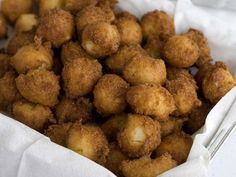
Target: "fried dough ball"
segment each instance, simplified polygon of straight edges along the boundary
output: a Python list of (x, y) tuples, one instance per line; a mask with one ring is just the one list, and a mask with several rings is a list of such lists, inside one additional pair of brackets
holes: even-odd
[(75, 59), (82, 58), (91, 58), (92, 60), (92, 57), (88, 55), (82, 47), (81, 47), (79, 43), (70, 41), (70, 42), (67, 43), (62, 46), (61, 55), (61, 60), (64, 65), (65, 63)]
[(175, 35), (177, 36), (170, 37), (166, 43), (165, 44), (163, 50), (164, 60), (165, 58), (166, 62), (173, 66), (180, 68), (186, 68), (191, 66), (198, 60), (199, 56), (199, 49), (196, 43), (192, 40), (185, 36), (179, 36)]
[(38, 19), (37, 15), (33, 14), (22, 14), (17, 20), (15, 24), (15, 30), (18, 32), (25, 32), (33, 30), (38, 24)]
[(83, 9), (88, 6), (93, 6), (97, 4), (97, 0), (64, 0), (64, 7), (65, 9), (70, 11), (74, 13), (75, 13)]
[(1, 13), (0, 15), (0, 39), (5, 38), (7, 35), (8, 30), (7, 23), (3, 15)]
[(154, 38), (149, 38), (148, 37), (147, 42), (144, 47), (144, 48), (149, 55), (154, 58), (160, 58), (161, 56), (161, 52), (163, 44), (162, 43), (159, 38), (160, 37), (154, 37), (156, 38), (152, 37)]
[(119, 146), (123, 152), (124, 152), (130, 157), (136, 158), (137, 157), (141, 157), (150, 153), (161, 143), (160, 129), (160, 125), (159, 122), (152, 119), (150, 117), (136, 114), (128, 114), (127, 120), (125, 124), (121, 130), (120, 131), (117, 137), (119, 145)]
[[(206, 75), (206, 73), (211, 71), (214, 67), (214, 65), (208, 62), (205, 63), (199, 67), (199, 69), (195, 76), (195, 79), (199, 86), (201, 86), (204, 78)], [(216, 62), (215, 65), (216, 67), (216, 65), (220, 65), (221, 67), (221, 63), (222, 63), (223, 68), (225, 66), (226, 68), (225, 64), (224, 64), (221, 62)]]
[(142, 31), (141, 27), (138, 22), (137, 22), (132, 19), (124, 18), (119, 18), (121, 19), (117, 19), (114, 23), (116, 26), (119, 32), (121, 40), (121, 45), (137, 45), (141, 44), (142, 40)]
[(0, 78), (2, 78), (5, 74), (6, 72), (10, 70), (11, 66), (10, 68), (10, 56), (6, 54), (2, 53), (0, 53)]
[(20, 74), (18, 78), (16, 78), (16, 84), (17, 88), (23, 97), (31, 102), (41, 104), (47, 106), (52, 107), (57, 104), (60, 87), (59, 84), (59, 78), (52, 72), (44, 70), (32, 70), (25, 74)]
[(205, 98), (207, 98), (210, 102), (215, 103), (216, 103), (228, 92), (236, 85), (235, 79), (234, 78), (227, 68), (218, 66), (215, 66), (211, 71), (207, 72), (207, 73), (204, 78), (202, 84), (202, 90), (204, 94)]
[(32, 0), (17, 0), (17, 3), (16, 0), (2, 0), (1, 3), (1, 10), (5, 17), (12, 23), (14, 23), (18, 17), (22, 14), (29, 13), (32, 11)]
[(196, 108), (190, 113), (189, 118), (184, 124), (184, 126), (183, 128), (185, 132), (189, 134), (193, 134), (199, 130), (205, 123), (206, 118), (212, 107), (208, 102), (204, 101), (202, 101), (202, 105), (201, 106)]
[(105, 56), (114, 54), (118, 50), (120, 43), (120, 36), (116, 26), (108, 24), (109, 23), (103, 22), (99, 22), (86, 26), (82, 34), (82, 47), (92, 56), (96, 58), (97, 57), (103, 57)]
[(195, 85), (194, 85), (188, 80), (184, 78), (178, 78), (178, 79), (167, 81), (166, 86), (167, 90), (173, 95), (177, 109), (174, 114), (178, 116), (187, 115), (196, 107), (197, 107), (201, 105), (201, 101), (198, 99), (196, 90)]
[(98, 0), (98, 6), (101, 6), (105, 4), (105, 5), (109, 5), (111, 7), (109, 8), (114, 8), (115, 6), (118, 2), (118, 0)]
[(58, 104), (57, 104), (55, 109), (56, 115), (57, 118), (59, 123), (70, 122), (80, 121), (81, 122), (85, 122), (90, 119), (92, 118), (92, 110), (93, 106), (89, 99), (82, 97), (79, 98), (75, 100), (69, 99), (65, 97), (63, 97)]
[(62, 8), (63, 6), (64, 0), (37, 0), (39, 9), (39, 13), (41, 14), (45, 12), (46, 11), (58, 8)]
[(119, 19), (125, 18), (126, 19), (137, 21), (137, 17), (136, 16), (132, 14), (127, 11), (124, 11), (116, 13), (116, 18)]
[(110, 141), (114, 140), (115, 142), (118, 133), (123, 127), (124, 126), (127, 119), (127, 114), (123, 114), (125, 113), (121, 114), (115, 115), (109, 118), (106, 122), (101, 125), (101, 128), (109, 141)]
[(6, 49), (7, 53), (11, 55), (15, 55), (18, 50), (19, 49), (24, 46), (27, 45), (28, 45), (34, 42), (34, 37), (35, 35), (33, 31), (28, 31), (30, 32), (24, 32), (16, 33), (12, 36), (7, 45)]
[(15, 119), (34, 129), (38, 131), (42, 131), (49, 122), (53, 117), (53, 115), (49, 107), (44, 106), (39, 104), (35, 104), (27, 101), (18, 101), (13, 104), (13, 115)]
[(48, 137), (49, 137), (51, 141), (58, 144), (62, 146), (66, 146), (66, 142), (67, 134), (69, 130), (72, 125), (72, 123), (67, 123), (63, 124), (58, 124), (49, 126), (47, 130), (43, 133)]
[(141, 20), (141, 24), (143, 32), (144, 37), (145, 39), (150, 38), (151, 38), (154, 36), (159, 36), (161, 40), (166, 40), (170, 37), (174, 35), (175, 33), (174, 23), (172, 17), (170, 16), (166, 13), (162, 11), (155, 10), (144, 15)]
[(106, 74), (100, 79), (95, 87), (93, 92), (94, 98), (94, 105), (96, 108), (97, 112), (98, 112), (103, 115), (107, 115), (120, 113), (121, 112), (125, 109), (127, 104), (126, 101), (126, 94), (129, 88), (129, 84), (127, 82), (117, 75), (113, 74)]
[(122, 46), (115, 54), (111, 56), (106, 60), (106, 64), (110, 70), (114, 73), (121, 74), (125, 66), (133, 57), (137, 55), (148, 56), (148, 55), (145, 50), (138, 45), (134, 45), (130, 46)]
[(102, 75), (102, 67), (100, 63), (96, 60), (93, 60), (85, 58), (80, 58), (73, 60), (70, 62), (66, 63), (63, 69), (62, 76), (64, 83), (64, 89), (66, 93), (66, 95), (70, 98), (76, 98), (80, 96), (83, 96), (87, 94), (93, 90), (93, 88)]
[(37, 29), (37, 35), (38, 35), (44, 39), (50, 41), (53, 45), (56, 48), (60, 46), (71, 39), (74, 31), (74, 23), (73, 16), (68, 12), (61, 9), (53, 9), (48, 11), (47, 11), (40, 16), (39, 21), (39, 25)]
[(173, 97), (164, 87), (151, 85), (138, 85), (140, 86), (135, 86), (131, 87), (129, 91), (127, 93), (127, 102), (136, 113), (147, 115), (151, 116), (158, 120), (163, 121), (168, 120), (169, 114), (176, 110), (175, 102)]
[(180, 164), (184, 163), (187, 159), (189, 152), (190, 152), (193, 141), (191, 137), (191, 136), (188, 135), (181, 132), (182, 133), (178, 133), (170, 135), (164, 138), (161, 143), (155, 151), (156, 155), (159, 156), (165, 153), (170, 153), (174, 160), (176, 160), (177, 163)]
[(67, 143), (67, 147), (83, 156), (84, 156), (100, 164), (104, 164), (108, 155), (109, 152), (108, 143), (101, 129), (98, 127), (90, 125), (82, 125), (77, 123), (72, 126), (68, 132)]
[(146, 84), (150, 84), (163, 85), (166, 80), (166, 69), (164, 61), (160, 59), (156, 59), (146, 56), (135, 56), (131, 61), (125, 65), (123, 72), (123, 76), (129, 83), (133, 85)]
[(30, 70), (38, 69), (39, 68), (49, 70), (51, 70), (53, 66), (52, 50), (51, 52), (50, 49), (45, 47), (40, 44), (32, 44), (24, 46), (18, 50), (16, 54), (12, 57), (11, 62), (12, 65), (16, 70), (19, 74), (24, 74), (28, 72)]
[(140, 159), (130, 160), (126, 160), (122, 162), (121, 166), (121, 170), (124, 176), (127, 177), (155, 177), (177, 166), (176, 161), (172, 159), (171, 155), (170, 155), (167, 153), (155, 159), (152, 159), (148, 156), (141, 157)]
[(188, 29), (190, 30), (186, 33), (184, 35), (188, 37), (194, 41), (195, 41), (199, 48), (199, 57), (197, 61), (196, 60), (196, 64), (198, 67), (202, 65), (207, 62), (210, 62), (212, 59), (210, 53), (210, 48), (209, 48), (207, 39), (201, 31), (194, 29)]
[(109, 151), (110, 149), (105, 166), (108, 169), (116, 175), (118, 176), (122, 176), (122, 173), (120, 168), (121, 164), (124, 160), (128, 160), (128, 157), (123, 153), (121, 151), (119, 147), (116, 143), (111, 143), (109, 146)]
[(161, 129), (161, 136), (162, 138), (167, 136), (173, 133), (176, 133), (181, 131), (184, 121), (184, 119), (182, 119), (170, 117), (167, 121), (161, 122), (160, 121)]

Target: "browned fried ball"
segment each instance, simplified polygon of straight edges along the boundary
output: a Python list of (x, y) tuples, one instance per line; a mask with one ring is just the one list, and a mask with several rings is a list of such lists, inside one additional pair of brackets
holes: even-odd
[(36, 14), (28, 13), (30, 14), (24, 14), (20, 15), (15, 24), (15, 30), (18, 32), (25, 32), (33, 30), (38, 24), (38, 18)]
[(85, 122), (90, 119), (92, 118), (92, 110), (93, 106), (89, 99), (83, 97), (77, 98), (79, 99), (74, 100), (64, 97), (63, 97), (56, 106), (55, 109), (57, 119), (59, 123), (70, 122), (80, 121), (81, 122)]
[(64, 7), (65, 9), (70, 11), (74, 13), (78, 12), (78, 11), (82, 10), (86, 7), (89, 6), (93, 6), (97, 4), (97, 0), (64, 0)]
[(129, 91), (127, 93), (127, 101), (135, 113), (147, 115), (154, 117), (155, 119), (163, 121), (168, 120), (169, 115), (176, 109), (174, 98), (168, 91), (168, 90), (163, 87), (159, 86), (149, 85), (138, 85), (140, 86), (135, 86), (131, 87)]
[(87, 25), (83, 31), (82, 36), (82, 47), (92, 56), (96, 58), (97, 57), (101, 57), (108, 56), (114, 54), (118, 50), (120, 43), (120, 36), (116, 26), (110, 24), (105, 22), (99, 22), (89, 25)]
[(34, 129), (38, 131), (42, 131), (49, 122), (52, 118), (53, 120), (53, 115), (49, 107), (44, 106), (39, 104), (35, 104), (27, 101), (18, 101), (13, 104), (13, 115), (15, 119)]
[(136, 114), (128, 114), (127, 120), (125, 124), (121, 130), (120, 131), (117, 137), (119, 145), (122, 151), (126, 153), (129, 157), (138, 158), (136, 157), (141, 157), (150, 153), (161, 143), (160, 130), (160, 126), (159, 122), (152, 119), (150, 117)]
[(20, 74), (18, 78), (16, 78), (16, 84), (17, 88), (23, 97), (31, 102), (41, 104), (47, 106), (52, 107), (57, 104), (60, 87), (59, 84), (59, 77), (57, 76), (52, 72), (44, 70), (32, 70), (25, 74)]
[(10, 59), (11, 59), (9, 55), (2, 53), (0, 53), (0, 78), (2, 78), (5, 74), (6, 72), (10, 70), (11, 66), (10, 65)]
[(183, 119), (172, 117), (171, 117), (166, 121), (160, 122), (161, 128), (161, 136), (162, 138), (167, 136), (173, 133), (176, 133), (181, 131), (183, 124), (185, 120)]
[(0, 39), (5, 38), (7, 35), (8, 30), (7, 23), (4, 16), (1, 14), (0, 15)]
[(39, 14), (41, 14), (45, 12), (46, 11), (57, 8), (62, 8), (64, 3), (64, 0), (37, 0), (38, 5), (39, 9)]
[(140, 56), (140, 55), (132, 58), (129, 63), (126, 64), (123, 70), (123, 76), (129, 83), (133, 85), (146, 84), (152, 84), (161, 85), (165, 83), (166, 79), (166, 69), (164, 61), (160, 59), (156, 59), (146, 56)]
[(61, 9), (54, 9), (47, 11), (42, 14), (39, 19), (39, 25), (37, 29), (37, 35), (48, 41), (52, 43), (55, 48), (59, 47), (64, 43), (70, 40), (72, 37), (74, 30), (74, 20), (72, 15), (67, 11), (65, 11)]
[(155, 177), (177, 166), (177, 164), (175, 160), (173, 160), (170, 154), (167, 153), (155, 159), (151, 159), (149, 156), (145, 156), (138, 159), (132, 160), (126, 160), (122, 162), (121, 166), (121, 170), (124, 176), (127, 177)]
[(163, 50), (163, 55), (166, 62), (173, 66), (180, 68), (186, 68), (191, 66), (198, 60), (199, 56), (199, 48), (197, 44), (192, 40), (185, 36), (181, 36), (175, 35), (177, 36), (170, 37), (166, 43), (165, 44)]
[(117, 19), (122, 19), (123, 18), (131, 20), (137, 21), (137, 17), (136, 16), (132, 14), (127, 11), (123, 11), (119, 12), (115, 14)]
[(192, 140), (191, 136), (188, 135), (183, 133), (178, 133), (167, 136), (163, 139), (160, 145), (155, 151), (156, 155), (159, 156), (165, 153), (170, 153), (174, 160), (176, 160), (177, 163), (180, 164), (184, 163), (186, 161), (192, 145), (193, 140)]
[[(194, 77), (199, 86), (201, 86), (204, 78), (206, 76), (207, 72), (210, 72), (214, 67), (214, 65), (212, 63), (208, 62), (205, 63), (199, 67), (199, 69)], [(217, 64), (221, 65), (222, 64), (222, 67), (226, 66), (222, 63), (220, 62), (216, 62), (215, 65), (219, 65)]]
[(79, 96), (83, 96), (87, 94), (93, 90), (93, 88), (102, 75), (102, 67), (100, 63), (96, 60), (93, 60), (85, 58), (80, 58), (73, 60), (70, 62), (66, 63), (63, 69), (62, 76), (64, 83), (64, 89), (66, 93), (66, 95), (70, 98), (76, 98)]
[(94, 98), (94, 105), (96, 108), (97, 112), (98, 112), (103, 115), (117, 114), (118, 113), (123, 112), (126, 107), (127, 103), (126, 102), (126, 94), (129, 88), (129, 84), (119, 76), (114, 74), (106, 74), (100, 79), (95, 87), (93, 92)]
[(78, 123), (72, 126), (68, 132), (67, 141), (67, 147), (83, 156), (84, 156), (100, 164), (104, 164), (108, 155), (109, 152), (108, 143), (102, 131), (99, 127), (90, 125), (82, 125)]
[(155, 37), (151, 38), (148, 38), (146, 43), (144, 47), (144, 48), (149, 55), (154, 58), (160, 58), (161, 56), (161, 52), (163, 47), (163, 43), (160, 41), (159, 37)]

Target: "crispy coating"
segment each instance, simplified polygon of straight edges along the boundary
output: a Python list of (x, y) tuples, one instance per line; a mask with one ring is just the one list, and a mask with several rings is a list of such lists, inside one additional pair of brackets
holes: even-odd
[(163, 55), (166, 62), (173, 66), (180, 68), (186, 68), (191, 66), (198, 60), (199, 56), (199, 49), (196, 43), (192, 40), (185, 36), (181, 36), (175, 35), (177, 36), (170, 37), (166, 43), (165, 44), (163, 50)]
[(38, 24), (38, 18), (36, 14), (30, 13), (32, 14), (24, 14), (20, 15), (15, 24), (15, 30), (18, 32), (25, 32), (33, 30)]
[[(195, 78), (195, 79), (199, 86), (201, 86), (204, 78), (206, 75), (206, 73), (211, 71), (214, 67), (214, 65), (208, 62), (205, 63), (199, 67), (199, 69), (194, 78)], [(222, 67), (224, 64), (222, 62), (218, 62), (217, 61), (215, 65), (221, 65), (221, 63), (222, 63)]]
[(66, 63), (63, 69), (62, 75), (64, 83), (64, 89), (66, 93), (66, 95), (70, 98), (75, 98), (79, 96), (83, 96), (87, 94), (93, 90), (93, 88), (102, 75), (102, 67), (100, 63), (96, 60), (93, 60), (85, 58), (80, 58), (73, 60), (70, 62)]
[(98, 0), (98, 6), (101, 6), (105, 4), (106, 5), (108, 5), (112, 8), (116, 7), (115, 6), (118, 2), (118, 0)]
[(108, 56), (114, 54), (118, 50), (120, 43), (120, 36), (116, 26), (108, 24), (109, 23), (103, 22), (99, 22), (86, 26), (82, 34), (82, 46), (91, 56), (96, 57), (94, 58)]
[(141, 27), (138, 22), (133, 20), (134, 19), (124, 18), (119, 18), (121, 19), (117, 19), (114, 23), (116, 26), (120, 34), (121, 41), (121, 45), (137, 45), (141, 44), (142, 40), (142, 31)]
[(148, 156), (141, 157), (140, 159), (130, 160), (123, 161), (121, 165), (121, 170), (124, 176), (127, 177), (155, 177), (175, 167), (176, 167), (177, 164), (176, 163), (168, 153), (167, 153), (155, 159), (152, 159)]
[(62, 46), (61, 55), (61, 60), (64, 65), (65, 63), (75, 59), (82, 58), (91, 58), (92, 60), (92, 57), (88, 54), (86, 52), (81, 46), (78, 42), (73, 42), (71, 41), (67, 43)]
[(2, 0), (1, 3), (1, 10), (4, 15), (7, 19), (8, 20), (12, 23), (14, 23), (18, 17), (22, 14), (26, 13), (30, 13), (32, 10), (32, 0), (18, 0), (16, 4), (16, 1), (14, 0)]
[(174, 23), (172, 17), (170, 16), (166, 13), (162, 11), (154, 10), (156, 11), (149, 12), (143, 16), (141, 20), (141, 24), (143, 32), (144, 39), (151, 38), (154, 36), (159, 36), (161, 40), (166, 40), (170, 37), (174, 35), (175, 33)]
[(47, 11), (42, 14), (39, 19), (39, 25), (37, 29), (37, 35), (48, 41), (52, 43), (55, 48), (59, 47), (64, 43), (70, 40), (72, 37), (74, 30), (74, 20), (72, 15), (68, 12), (61, 9), (53, 9), (48, 11)]
[(138, 85), (140, 86), (135, 86), (131, 87), (129, 91), (127, 93), (127, 101), (133, 110), (137, 113), (151, 116), (158, 120), (159, 120), (163, 121), (168, 120), (169, 114), (170, 114), (177, 109), (176, 108), (174, 98), (164, 87), (151, 85)]
[(64, 96), (56, 106), (55, 110), (57, 119), (59, 123), (72, 122), (78, 121), (81, 122), (85, 122), (90, 119), (92, 118), (92, 110), (93, 106), (89, 99), (83, 97), (77, 98), (79, 99), (73, 100), (65, 97)]
[(106, 74), (100, 79), (95, 87), (93, 92), (94, 98), (94, 105), (96, 108), (97, 112), (98, 112), (103, 115), (117, 114), (118, 113), (123, 112), (127, 105), (126, 100), (126, 94), (129, 88), (129, 84), (127, 82), (117, 75), (113, 74)]
[(109, 69), (110, 70), (114, 73), (121, 74), (125, 66), (133, 57), (137, 55), (148, 56), (148, 55), (145, 50), (138, 45), (133, 45), (131, 46), (122, 46), (115, 54), (111, 56), (106, 60), (106, 64)]
[(170, 117), (167, 121), (161, 122), (160, 121), (161, 129), (161, 136), (162, 138), (167, 136), (173, 133), (176, 133), (181, 131), (184, 121), (184, 119), (174, 118), (175, 117)]
[(207, 62), (210, 62), (212, 60), (210, 52), (210, 48), (209, 48), (207, 39), (201, 31), (194, 29), (188, 29), (190, 30), (186, 33), (184, 35), (188, 37), (194, 41), (195, 41), (199, 48), (199, 57), (197, 61), (196, 60), (196, 64), (198, 67), (202, 65)]
[(32, 44), (24, 46), (17, 51), (17, 53), (13, 56), (11, 60), (11, 64), (19, 74), (24, 74), (28, 72), (30, 70), (39, 69), (39, 68), (43, 69), (50, 70), (52, 69), (53, 65), (52, 51), (48, 48), (45, 47), (40, 44)]
[(4, 16), (1, 14), (0, 15), (0, 39), (5, 38), (7, 35), (8, 30), (7, 23)]
[(57, 124), (49, 126), (47, 130), (45, 130), (44, 134), (48, 137), (49, 137), (51, 141), (58, 144), (62, 146), (66, 146), (66, 142), (67, 134), (69, 130), (72, 125), (72, 123), (65, 123), (63, 124)]
[(7, 45), (6, 49), (7, 53), (11, 55), (15, 55), (18, 50), (19, 49), (24, 46), (27, 45), (28, 45), (34, 42), (34, 37), (35, 35), (33, 31), (29, 31), (31, 32), (26, 32), (16, 33), (11, 37)]
[(144, 47), (144, 48), (149, 55), (154, 58), (159, 58), (161, 57), (161, 53), (163, 46), (163, 42), (160, 41), (159, 37), (155, 37), (151, 38), (148, 38), (146, 43)]
[(18, 101), (13, 104), (13, 115), (15, 119), (34, 129), (38, 131), (42, 131), (49, 122), (53, 117), (53, 115), (49, 107), (44, 106), (39, 104), (35, 104), (27, 101)]
[(60, 87), (59, 84), (59, 77), (57, 76), (52, 72), (44, 70), (32, 70), (25, 74), (20, 74), (18, 78), (16, 78), (16, 84), (17, 88), (23, 97), (28, 100), (34, 103), (38, 103), (47, 106), (52, 107), (57, 104)]
[(109, 146), (109, 151), (110, 149), (105, 166), (108, 169), (116, 175), (118, 176), (122, 176), (122, 173), (120, 168), (121, 164), (124, 160), (128, 160), (128, 157), (122, 152), (117, 144), (118, 143), (111, 143)]
[(97, 4), (97, 0), (64, 0), (64, 7), (65, 9), (70, 11), (75, 14), (76, 13), (81, 10), (88, 6), (93, 6)]
[(78, 123), (73, 125), (70, 129), (68, 133), (67, 142), (67, 147), (72, 150), (100, 164), (104, 164), (106, 161), (106, 156), (107, 158), (109, 152), (108, 143), (102, 131), (99, 127), (90, 125), (82, 125)]
[(123, 18), (131, 20), (137, 21), (137, 17), (136, 16), (132, 14), (127, 11), (123, 11), (119, 12), (115, 14), (117, 19), (122, 19)]
[(155, 59), (147, 56), (140, 56), (140, 55), (132, 58), (129, 63), (127, 63), (123, 70), (123, 76), (129, 83), (133, 85), (146, 84), (152, 84), (161, 85), (165, 83), (166, 79), (166, 74), (167, 76), (165, 64), (163, 60), (159, 59)]
[(195, 85), (194, 85), (188, 80), (184, 78), (179, 78), (174, 80), (168, 81), (166, 83), (166, 87), (171, 94), (173, 95), (177, 109), (174, 114), (178, 116), (182, 116), (187, 115), (196, 107), (200, 106), (201, 105), (201, 101), (198, 99), (196, 90)]
[(0, 78), (2, 78), (5, 74), (6, 72), (10, 70), (11, 66), (10, 68), (10, 56), (6, 54), (2, 53), (0, 53)]
[(38, 5), (39, 9), (39, 14), (41, 14), (45, 12), (46, 11), (51, 10), (57, 8), (62, 8), (63, 6), (64, 0), (37, 0)]
[(118, 133), (123, 127), (125, 125), (127, 118), (127, 114), (122, 113), (122, 114), (115, 115), (109, 118), (106, 122), (101, 125), (101, 128), (105, 135), (109, 141), (115, 141)]
[(122, 152), (125, 152), (129, 157), (138, 158), (136, 157), (141, 157), (150, 153), (161, 143), (160, 129), (160, 125), (159, 122), (152, 119), (150, 117), (136, 114), (128, 114), (127, 120), (125, 124), (118, 134), (117, 139)]
[(174, 160), (176, 160), (177, 163), (180, 164), (184, 163), (186, 161), (192, 145), (193, 140), (192, 140), (191, 136), (188, 135), (183, 133), (178, 133), (167, 136), (163, 139), (160, 145), (155, 151), (156, 155), (159, 156), (165, 153), (170, 153)]

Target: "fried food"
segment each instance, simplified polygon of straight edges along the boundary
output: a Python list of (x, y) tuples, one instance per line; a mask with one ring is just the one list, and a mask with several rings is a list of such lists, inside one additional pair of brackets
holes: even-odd
[(134, 56), (139, 55), (144, 56), (148, 56), (148, 55), (145, 50), (138, 45), (134, 45), (130, 46), (122, 46), (115, 54), (111, 56), (106, 60), (106, 64), (109, 69), (110, 70), (114, 73), (121, 74), (125, 66)]
[(64, 89), (66, 93), (66, 95), (70, 98), (76, 98), (80, 96), (83, 96), (87, 94), (93, 90), (93, 88), (97, 82), (102, 76), (102, 67), (100, 63), (96, 60), (93, 60), (85, 58), (80, 58), (73, 60), (70, 62), (66, 63), (63, 69), (62, 76), (64, 83)]
[(101, 78), (96, 85), (93, 91), (94, 99), (94, 105), (99, 113), (103, 115), (117, 114), (118, 113), (123, 112), (126, 107), (127, 103), (126, 102), (126, 94), (129, 88), (129, 84), (127, 82), (117, 75), (113, 74), (107, 74), (101, 77)]
[(122, 18), (115, 20), (114, 24), (115, 24), (119, 32), (121, 40), (121, 45), (140, 45), (142, 41), (142, 29), (138, 22), (133, 20), (134, 19), (125, 18)]
[(160, 59), (155, 59), (150, 57), (142, 56), (139, 55), (132, 58), (129, 63), (127, 63), (123, 70), (123, 76), (129, 83), (133, 85), (146, 84), (152, 84), (161, 85), (165, 83), (166, 79), (166, 69), (164, 61)]
[(207, 39), (201, 31), (194, 29), (188, 29), (190, 30), (186, 33), (184, 35), (188, 37), (194, 41), (198, 45), (199, 49), (199, 57), (197, 61), (196, 60), (196, 64), (198, 67), (202, 65), (207, 62), (210, 62), (212, 59), (210, 53), (210, 48), (209, 48)]
[(2, 0), (1, 3), (1, 10), (3, 14), (7, 19), (8, 20), (12, 23), (14, 23), (18, 17), (22, 14), (29, 13), (32, 11), (32, 0), (18, 0), (17, 2), (14, 0)]
[(34, 129), (38, 131), (42, 131), (49, 122), (52, 118), (53, 120), (53, 115), (49, 107), (44, 106), (39, 104), (35, 104), (27, 101), (18, 101), (13, 103), (13, 114), (15, 119)]
[(161, 58), (161, 51), (163, 47), (163, 42), (160, 41), (159, 37), (154, 37), (152, 38), (148, 38), (146, 43), (144, 47), (144, 48), (149, 55), (154, 58)]
[(118, 134), (117, 139), (122, 152), (125, 152), (129, 157), (138, 158), (136, 157), (141, 157), (150, 153), (161, 143), (160, 129), (160, 125), (159, 122), (152, 119), (150, 117), (136, 114), (128, 114), (127, 120), (125, 124)]
[(2, 53), (0, 53), (0, 78), (2, 78), (5, 74), (6, 72), (10, 70), (11, 66), (10, 65), (10, 56), (6, 54)]
[(191, 83), (188, 79), (183, 78), (179, 78), (174, 80), (168, 81), (166, 83), (166, 87), (169, 92), (173, 95), (177, 109), (174, 114), (178, 116), (184, 116), (189, 114), (194, 108), (199, 106), (201, 105), (201, 101), (198, 99), (196, 90), (195, 85)]
[(108, 143), (102, 131), (99, 127), (90, 125), (82, 125), (78, 123), (76, 124), (75, 124), (69, 129), (67, 139), (67, 147), (83, 156), (84, 156), (100, 164), (105, 164), (106, 160), (107, 157), (109, 152)]
[(159, 37), (162, 41), (166, 41), (167, 39), (175, 34), (174, 22), (171, 16), (170, 16), (166, 13), (162, 11), (154, 10), (156, 11), (149, 12), (143, 16), (141, 20), (141, 24), (143, 32), (144, 39), (151, 38), (154, 36), (159, 36)]
[(127, 11), (123, 11), (119, 12), (115, 14), (117, 19), (122, 19), (123, 18), (131, 20), (137, 21), (137, 17), (136, 16), (132, 14)]
[[(199, 67), (199, 69), (194, 78), (195, 78), (195, 79), (199, 86), (201, 86), (204, 78), (206, 75), (206, 73), (211, 71), (214, 67), (214, 65), (211, 63), (207, 62), (205, 63)], [(222, 67), (226, 67), (224, 66), (226, 65), (221, 62), (216, 62), (215, 65), (216, 66), (217, 65), (221, 66), (222, 64)]]
[(24, 14), (20, 15), (15, 24), (15, 30), (18, 32), (25, 32), (33, 30), (38, 24), (38, 18), (36, 14)]
[(86, 7), (89, 6), (93, 6), (97, 4), (97, 0), (64, 0), (64, 8), (69, 11), (70, 11), (75, 14), (76, 13), (81, 10), (82, 10)]
[(109, 141), (115, 141), (117, 136), (117, 135), (121, 129), (122, 129), (126, 122), (127, 118), (127, 114), (123, 113), (122, 114), (118, 114), (110, 117), (106, 122), (101, 125), (101, 128), (105, 135)]
[(98, 6), (101, 6), (105, 4), (105, 5), (109, 5), (111, 7), (109, 8), (114, 8), (115, 6), (118, 2), (118, 0), (98, 0)]
[(4, 16), (1, 14), (0, 15), (0, 39), (7, 37), (8, 27), (7, 28), (7, 23)]
[(156, 155), (159, 156), (163, 155), (163, 154), (167, 153), (171, 154), (172, 158), (179, 164), (181, 164), (185, 162), (186, 161), (192, 145), (193, 140), (192, 140), (191, 136), (188, 135), (183, 133), (177, 133), (168, 136), (163, 139), (160, 145), (155, 151)]
[(140, 86), (135, 86), (131, 87), (129, 91), (127, 93), (127, 101), (128, 103), (134, 111), (135, 113), (147, 115), (151, 116), (156, 119), (162, 121), (168, 120), (169, 115), (176, 109), (175, 102), (173, 97), (164, 87), (151, 85), (138, 85)]
[(52, 72), (44, 70), (32, 70), (25, 74), (20, 74), (16, 79), (16, 84), (17, 88), (23, 97), (31, 102), (41, 104), (45, 106), (53, 107), (53, 106), (57, 104), (60, 87), (59, 84), (59, 77), (57, 76)]
[(62, 124), (57, 124), (49, 126), (47, 130), (44, 132), (45, 136), (49, 137), (51, 141), (58, 144), (62, 146), (66, 146), (66, 142), (67, 134), (69, 130), (72, 125), (72, 123), (66, 123)]
[(108, 56), (114, 54), (118, 50), (120, 43), (120, 36), (116, 26), (108, 24), (109, 23), (103, 22), (100, 22), (89, 25), (87, 25), (83, 31), (82, 36), (82, 46), (91, 56), (96, 57), (94, 58)]
[(74, 100), (64, 97), (63, 97), (56, 106), (55, 109), (56, 116), (59, 123), (74, 122), (78, 121), (81, 122), (85, 122), (92, 118), (92, 112), (93, 106), (89, 99), (83, 97), (77, 98), (79, 99)]
[(53, 9), (48, 11), (47, 11), (42, 14), (39, 19), (39, 25), (36, 32), (38, 36), (52, 43), (54, 47), (58, 48), (59, 47), (64, 43), (70, 40), (71, 39), (74, 32), (74, 20), (72, 15), (68, 12), (61, 9)]
[(181, 131), (183, 124), (185, 120), (183, 119), (171, 117), (166, 121), (160, 122), (161, 128), (161, 136), (162, 138), (167, 136), (173, 133), (176, 133)]
[(37, 4), (39, 9), (39, 13), (40, 15), (46, 11), (58, 8), (62, 8), (63, 6), (64, 0), (37, 0)]
[(18, 50), (16, 54), (11, 58), (11, 64), (19, 74), (24, 74), (31, 70), (38, 69), (40, 68), (41, 69), (51, 70), (53, 66), (53, 63), (52, 52), (50, 48), (47, 48), (40, 44), (34, 43), (36, 44), (32, 44), (24, 46)]
[(197, 44), (192, 40), (185, 36), (181, 36), (175, 35), (177, 36), (170, 37), (166, 43), (165, 44), (163, 50), (163, 55), (166, 62), (173, 66), (180, 68), (186, 68), (191, 66), (194, 64), (195, 64), (199, 57), (199, 48)]
[(174, 161), (171, 156), (167, 153), (155, 159), (152, 159), (148, 156), (141, 157), (140, 159), (130, 160), (126, 160), (122, 162), (121, 166), (121, 170), (124, 176), (127, 177), (155, 177), (177, 166), (175, 159)]

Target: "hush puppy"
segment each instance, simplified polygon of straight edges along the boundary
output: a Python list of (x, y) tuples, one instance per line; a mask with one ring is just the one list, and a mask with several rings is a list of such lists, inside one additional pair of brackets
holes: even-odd
[(3, 15), (1, 13), (0, 15), (0, 39), (7, 37), (8, 27), (7, 28), (7, 23)]
[(176, 133), (181, 131), (183, 124), (185, 120), (182, 118), (183, 119), (171, 117), (166, 121), (164, 121), (160, 122), (161, 128), (161, 136), (162, 138), (167, 136), (173, 133)]
[(144, 48), (149, 55), (154, 58), (161, 58), (161, 53), (163, 46), (163, 42), (160, 41), (159, 37), (154, 37), (152, 38), (148, 38), (146, 44), (145, 43)]
[(9, 55), (2, 53), (0, 53), (0, 78), (2, 78), (5, 74), (6, 72), (10, 70), (11, 66), (10, 65), (10, 59), (11, 59)]
[(63, 6), (64, 0), (37, 0), (38, 7), (39, 9), (39, 13), (40, 15), (44, 13), (46, 11), (58, 8), (63, 8)]
[(18, 32), (25, 32), (33, 30), (38, 24), (38, 18), (36, 14), (22, 14), (17, 20), (15, 24), (15, 30)]
[(72, 13), (76, 13), (81, 10), (82, 10), (86, 7), (89, 6), (93, 6), (97, 4), (97, 0), (64, 0), (64, 8), (67, 10), (71, 11)]

